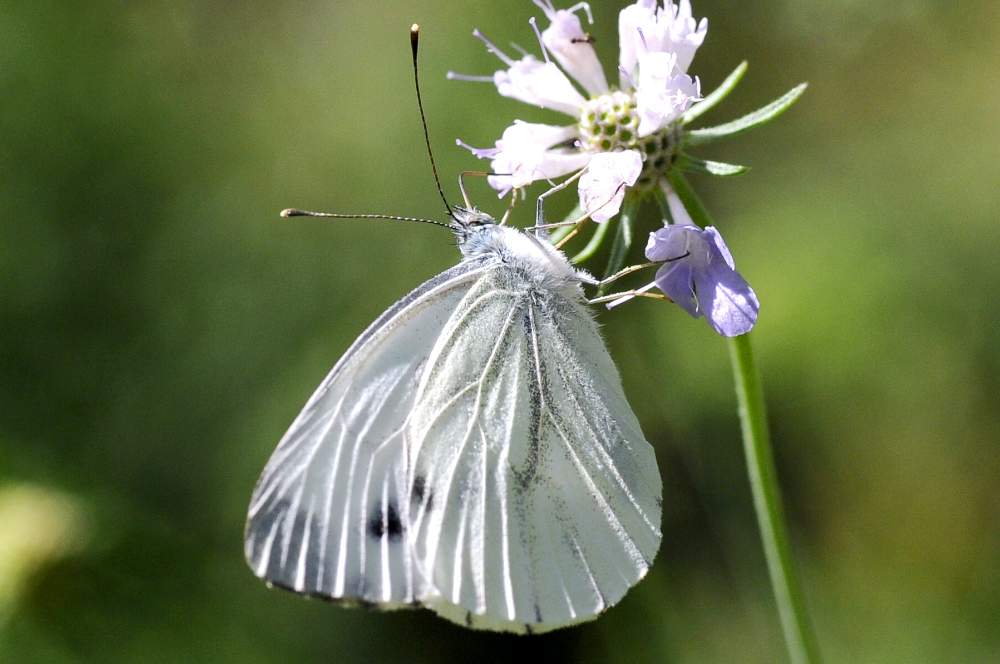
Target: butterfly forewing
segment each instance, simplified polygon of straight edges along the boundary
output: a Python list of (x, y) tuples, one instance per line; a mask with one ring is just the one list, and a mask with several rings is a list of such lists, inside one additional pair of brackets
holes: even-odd
[(421, 590), (410, 559), (409, 533), (405, 521), (411, 480), (407, 472), (404, 426), (412, 408), (418, 380), (441, 330), (483, 267), (477, 261), (467, 261), (423, 284), (374, 322), (330, 372), (282, 439), (263, 472), (253, 494), (247, 522), (245, 546), (248, 562), (257, 575), (274, 584), (300, 592), (331, 598), (393, 605), (409, 603)]

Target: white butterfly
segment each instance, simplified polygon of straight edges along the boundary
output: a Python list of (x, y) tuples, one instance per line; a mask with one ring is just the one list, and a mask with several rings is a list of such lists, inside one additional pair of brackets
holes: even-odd
[(582, 286), (594, 279), (574, 269), (563, 254), (543, 237), (496, 223), (492, 217), (475, 209), (455, 208), (455, 231), (464, 260), (425, 283), (391, 307), (354, 342), (313, 395), (276, 448), (253, 493), (246, 527), (245, 554), (253, 571), (270, 584), (334, 601), (387, 608), (424, 606), (457, 623), (481, 629), (537, 633), (589, 620), (614, 604), (646, 574), (660, 545), (661, 481), (653, 453), (623, 393), (619, 377), (587, 305)]

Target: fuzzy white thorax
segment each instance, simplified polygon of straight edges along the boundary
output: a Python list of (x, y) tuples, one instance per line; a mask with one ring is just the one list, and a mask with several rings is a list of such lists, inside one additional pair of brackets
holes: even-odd
[(512, 227), (498, 225), (484, 213), (479, 213), (476, 224), (467, 226), (459, 235), (459, 247), (464, 257), (494, 256), (502, 262), (521, 270), (524, 275), (543, 289), (567, 289), (578, 290), (580, 284), (593, 282), (593, 277), (573, 267), (563, 252), (556, 248), (546, 239)]

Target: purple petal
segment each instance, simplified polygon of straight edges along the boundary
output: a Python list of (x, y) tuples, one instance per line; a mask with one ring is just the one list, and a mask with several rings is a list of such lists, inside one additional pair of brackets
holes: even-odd
[(711, 226), (704, 230), (692, 225), (671, 225), (652, 232), (645, 252), (648, 260), (665, 263), (657, 272), (655, 283), (667, 296), (695, 318), (704, 316), (716, 332), (727, 337), (738, 336), (750, 331), (756, 323), (760, 305), (755, 292), (735, 269), (732, 255), (718, 231)]
[(656, 286), (673, 301), (680, 306), (693, 317), (697, 318), (701, 316), (693, 285), (694, 283), (691, 266), (688, 262), (684, 260), (665, 264), (657, 271), (655, 279)]
[(489, 148), (476, 148), (466, 143), (460, 139), (456, 139), (456, 144), (472, 153), (475, 156), (480, 159), (491, 159), (495, 158), (499, 151), (499, 149), (495, 147)]
[(709, 226), (704, 229), (705, 235), (712, 240), (715, 246), (731, 269), (735, 270), (735, 264), (731, 252), (720, 234), (715, 227)]
[(679, 225), (675, 224), (660, 229), (650, 234), (649, 240), (645, 252), (648, 260), (656, 262), (672, 261), (684, 255), (689, 249), (689, 233), (696, 237), (702, 230), (695, 225)]
[(695, 274), (695, 286), (701, 310), (709, 323), (718, 334), (728, 337), (735, 337), (749, 332), (756, 323), (760, 306), (755, 292), (741, 275), (723, 262), (724, 257), (716, 252), (713, 263), (708, 269)]

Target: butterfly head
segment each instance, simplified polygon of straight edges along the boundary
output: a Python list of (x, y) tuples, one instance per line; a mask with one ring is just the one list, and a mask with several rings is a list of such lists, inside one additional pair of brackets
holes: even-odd
[(473, 207), (467, 208), (456, 206), (452, 206), (454, 224), (452, 226), (457, 237), (460, 247), (464, 247), (473, 237), (480, 237), (486, 234), (490, 234), (492, 229), (499, 225), (494, 217)]

